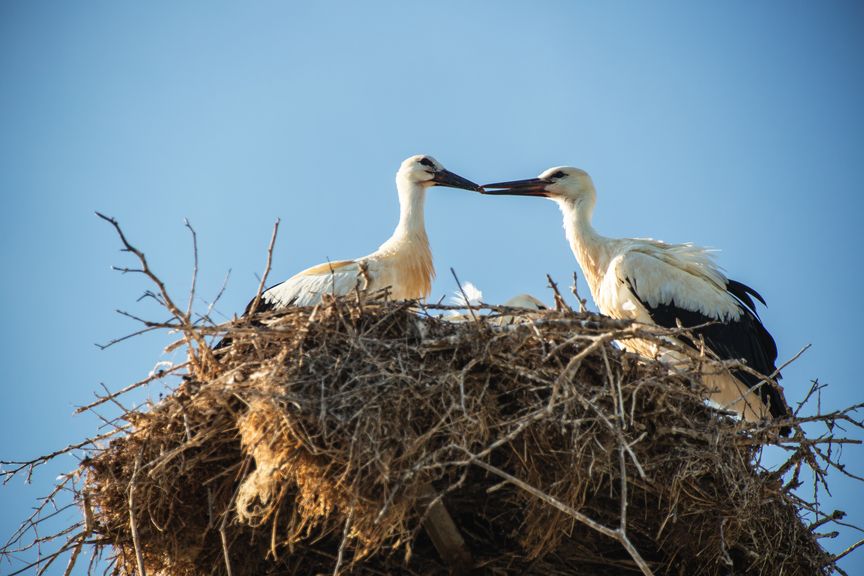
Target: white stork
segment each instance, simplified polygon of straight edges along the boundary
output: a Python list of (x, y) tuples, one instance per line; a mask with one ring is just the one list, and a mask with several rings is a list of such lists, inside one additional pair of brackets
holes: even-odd
[(302, 271), (287, 280), (264, 291), (258, 309), (260, 311), (293, 305), (304, 306), (319, 303), (323, 294), (345, 295), (350, 293), (359, 285), (362, 290), (372, 292), (389, 287), (393, 299), (411, 299), (428, 297), (434, 275), (434, 268), (424, 221), (424, 206), (426, 190), (434, 186), (443, 186), (478, 191), (478, 185), (445, 169), (438, 161), (427, 155), (415, 155), (403, 161), (396, 175), (396, 182), (400, 207), (400, 218), (393, 234), (375, 252), (357, 259), (322, 263)]
[[(593, 229), (591, 219), (596, 199), (595, 186), (586, 171), (570, 167), (556, 167), (547, 170), (535, 179), (485, 184), (484, 194), (538, 196), (554, 200), (562, 210), (566, 237), (587, 281), (593, 298), (601, 313), (613, 317), (673, 328), (680, 322), (684, 327), (703, 326), (692, 331), (721, 359), (742, 359), (756, 372), (766, 375), (774, 374), (777, 355), (775, 342), (759, 319), (753, 298), (766, 303), (754, 289), (725, 277), (708, 250), (691, 244), (671, 244), (649, 239), (616, 239), (603, 237)], [(788, 409), (779, 390), (744, 370), (705, 370), (702, 377), (710, 393), (710, 399), (722, 406), (733, 409), (747, 421), (758, 421), (767, 417), (788, 417)], [(632, 340), (621, 343), (628, 349), (644, 356), (680, 360), (680, 356), (643, 341)]]

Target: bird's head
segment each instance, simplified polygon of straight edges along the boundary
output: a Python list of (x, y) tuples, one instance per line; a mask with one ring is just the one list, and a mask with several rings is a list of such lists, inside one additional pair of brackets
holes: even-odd
[(419, 184), (425, 188), (440, 186), (465, 189), (475, 191), (481, 191), (481, 187), (475, 183), (445, 169), (439, 162), (429, 155), (416, 155), (408, 158), (402, 163), (396, 177), (397, 182), (406, 181), (411, 184)]
[(593, 203), (596, 193), (591, 177), (583, 170), (572, 167), (555, 167), (547, 169), (536, 178), (522, 180), (494, 183), (483, 185), (482, 193), (490, 195), (516, 195), (546, 197), (555, 200), (588, 201)]

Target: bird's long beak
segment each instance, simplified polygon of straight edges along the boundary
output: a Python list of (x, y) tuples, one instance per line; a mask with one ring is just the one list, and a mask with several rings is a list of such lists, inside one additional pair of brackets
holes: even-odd
[(482, 192), (482, 188), (477, 184), (445, 169), (435, 173), (432, 180), (436, 185), (440, 186), (463, 189)]
[(551, 182), (547, 180), (539, 178), (486, 184), (482, 186), (481, 193), (489, 195), (515, 195), (528, 196), (549, 197), (549, 192), (545, 189)]

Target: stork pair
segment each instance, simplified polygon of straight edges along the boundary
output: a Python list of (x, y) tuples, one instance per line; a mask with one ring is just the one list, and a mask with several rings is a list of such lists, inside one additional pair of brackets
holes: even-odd
[[(746, 360), (746, 368), (703, 370), (703, 379), (714, 402), (732, 409), (748, 421), (787, 417), (789, 412), (778, 387), (758, 377), (755, 373), (776, 377), (777, 348), (773, 339), (761, 323), (753, 299), (765, 302), (754, 289), (725, 277), (706, 249), (689, 244), (672, 244), (646, 239), (615, 239), (599, 236), (590, 223), (597, 195), (591, 177), (581, 169), (567, 167), (550, 168), (534, 179), (479, 185), (448, 171), (432, 157), (420, 154), (404, 160), (396, 176), (401, 215), (393, 235), (374, 252), (359, 259), (324, 263), (307, 269), (262, 293), (262, 310), (292, 305), (311, 305), (320, 302), (323, 294), (349, 294), (359, 286), (368, 292), (389, 288), (393, 299), (420, 299), (429, 296), (434, 269), (424, 222), (425, 190), (434, 186), (461, 188), (492, 195), (519, 195), (552, 198), (563, 212), (565, 233), (601, 314), (669, 328), (685, 327), (721, 360)], [(622, 342), (627, 349), (645, 356), (680, 361), (683, 354), (670, 348), (659, 349), (651, 342), (635, 339)], [(684, 345), (694, 349), (701, 345), (683, 337)]]

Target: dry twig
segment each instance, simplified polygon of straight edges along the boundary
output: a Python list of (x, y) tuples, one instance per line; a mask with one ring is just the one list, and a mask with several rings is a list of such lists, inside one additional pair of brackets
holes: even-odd
[(264, 290), (272, 265), (272, 257), (280, 223), (280, 219), (276, 218), (267, 251), (267, 256), (264, 273), (262, 274), (256, 294), (255, 298), (250, 306), (247, 314), (250, 316), (256, 312), (260, 303)]

